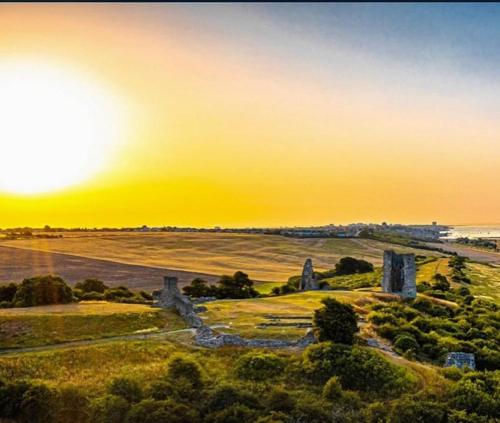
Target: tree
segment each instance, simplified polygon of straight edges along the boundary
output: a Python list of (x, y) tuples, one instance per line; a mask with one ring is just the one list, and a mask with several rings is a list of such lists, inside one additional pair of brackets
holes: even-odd
[(167, 367), (167, 379), (174, 384), (178, 383), (179, 379), (185, 379), (193, 389), (199, 389), (203, 386), (202, 373), (201, 369), (198, 363), (192, 359), (182, 354), (174, 354), (170, 360)]
[(199, 415), (193, 407), (189, 407), (172, 400), (156, 401), (152, 399), (145, 399), (137, 404), (133, 405), (130, 410), (125, 421), (127, 423), (195, 423), (199, 421)]
[(355, 335), (359, 330), (357, 323), (357, 317), (351, 305), (342, 303), (333, 298), (326, 298), (321, 301), (325, 305), (314, 312), (314, 316), (313, 321), (315, 334), (320, 342), (329, 341), (350, 345), (354, 343)]
[(85, 279), (84, 281), (76, 283), (75, 285), (75, 289), (79, 289), (86, 293), (93, 292), (104, 293), (104, 291), (109, 288), (101, 281), (97, 279)]
[(335, 266), (335, 275), (345, 275), (361, 273), (365, 273), (372, 272), (374, 269), (372, 264), (364, 260), (359, 260), (352, 257), (343, 257)]
[(206, 281), (200, 278), (195, 278), (190, 285), (183, 288), (184, 293), (189, 296), (199, 298), (197, 297), (202, 297), (211, 296), (212, 291), (210, 287)]
[(18, 288), (16, 284), (12, 283), (9, 284), (0, 286), (0, 302), (4, 302), (4, 301), (8, 302), (12, 302), (14, 298)]
[(69, 303), (73, 301), (73, 296), (71, 288), (65, 283), (63, 279), (57, 276), (48, 275), (48, 276), (30, 278), (23, 281), (18, 288), (13, 301), (14, 305), (20, 307), (28, 307), (41, 305), (60, 304)]
[(248, 274), (238, 271), (232, 276), (223, 275), (219, 281), (217, 287), (213, 290), (215, 295), (219, 298), (234, 298), (238, 299), (245, 298), (249, 298), (258, 296), (258, 292), (253, 287), (253, 281), (249, 279)]

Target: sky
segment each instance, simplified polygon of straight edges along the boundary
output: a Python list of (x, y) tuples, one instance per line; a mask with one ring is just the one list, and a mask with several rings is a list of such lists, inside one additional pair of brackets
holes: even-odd
[[(65, 128), (64, 136), (50, 154), (37, 130), (30, 132), (31, 146), (13, 154), (16, 131), (0, 133), (0, 174), (14, 185), (29, 175), (29, 181), (63, 181), (48, 191), (31, 193), (0, 190), (0, 226), (117, 226), (156, 225), (241, 227), (337, 224), (353, 222), (379, 222), (469, 224), (500, 224), (500, 121), (498, 115), (500, 108), (500, 4), (107, 4), (0, 4), (0, 91), (3, 65), (20, 62), (31, 81), (48, 67), (80, 82), (70, 85), (86, 92), (100, 92), (95, 101), (73, 101), (74, 112), (68, 121), (65, 106), (48, 115), (52, 126)], [(45, 104), (49, 114), (53, 100), (37, 99), (38, 91), (30, 89), (23, 104), (41, 104), (22, 113), (18, 127), (32, 128)], [(88, 136), (93, 167), (77, 152)], [(55, 90), (67, 96), (79, 89), (56, 88), (60, 77), (54, 76)], [(0, 102), (0, 108), (11, 118), (10, 98)], [(81, 177), (72, 182), (68, 175), (82, 166)]]

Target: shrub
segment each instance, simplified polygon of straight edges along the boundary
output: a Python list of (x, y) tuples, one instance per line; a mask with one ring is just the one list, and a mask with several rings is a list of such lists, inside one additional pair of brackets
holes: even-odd
[(170, 381), (163, 380), (159, 380), (152, 383), (149, 388), (147, 392), (148, 396), (156, 400), (164, 400), (176, 395), (176, 390)]
[(65, 387), (59, 390), (57, 394), (57, 399), (56, 416), (55, 421), (59, 423), (84, 423), (88, 421), (89, 416), (88, 412), (89, 408), (89, 401), (87, 398), (78, 388), (69, 386), (71, 387)]
[(381, 395), (388, 392), (398, 393), (408, 389), (413, 385), (413, 381), (405, 369), (391, 363), (377, 353), (367, 348), (353, 347), (326, 342), (310, 346), (304, 351), (304, 369), (317, 383), (326, 382), (331, 376), (338, 376), (343, 388), (371, 392)]
[(24, 393), (22, 399), (20, 407), (21, 412), (18, 420), (22, 423), (46, 423), (53, 420), (53, 414), (55, 398), (54, 392), (45, 385), (33, 385)]
[(224, 384), (217, 386), (214, 390), (209, 393), (207, 402), (206, 403), (206, 408), (208, 412), (213, 412), (222, 410), (238, 403), (253, 409), (261, 408), (259, 399), (245, 389), (238, 386)]
[(125, 377), (120, 377), (114, 379), (111, 383), (108, 389), (109, 393), (123, 398), (129, 402), (132, 403), (140, 401), (142, 398), (142, 390), (140, 384), (134, 379), (129, 378)]
[(109, 301), (113, 301), (119, 299), (130, 298), (134, 296), (133, 292), (131, 292), (128, 288), (121, 286), (119, 287), (105, 290), (104, 294), (104, 298)]
[(277, 376), (283, 372), (285, 365), (284, 360), (276, 355), (271, 353), (253, 352), (249, 352), (238, 359), (235, 366), (235, 370), (238, 377), (245, 379), (256, 380), (266, 380)]
[(0, 418), (14, 419), (21, 415), (23, 395), (31, 388), (31, 385), (23, 381), (9, 383), (2, 380), (0, 380)]
[(123, 423), (130, 406), (127, 400), (119, 396), (113, 395), (108, 395), (96, 399), (91, 403), (90, 412), (90, 421), (93, 423)]
[(201, 369), (198, 363), (192, 359), (182, 354), (174, 354), (168, 362), (166, 375), (168, 380), (170, 380), (173, 384), (177, 383), (179, 379), (184, 379), (189, 382), (190, 386), (195, 389), (199, 389), (203, 386), (202, 373)]
[(397, 336), (395, 340), (394, 347), (398, 352), (402, 352), (402, 353), (406, 352), (410, 350), (417, 350), (418, 348), (418, 344), (414, 336), (410, 334), (402, 334), (398, 336)]
[(348, 275), (352, 274), (372, 272), (374, 269), (372, 264), (364, 260), (359, 260), (352, 257), (343, 257), (335, 266), (335, 275)]
[(315, 333), (319, 341), (331, 341), (346, 344), (353, 344), (355, 334), (359, 329), (357, 323), (357, 318), (353, 308), (350, 304), (345, 304), (340, 302), (333, 298), (326, 298), (321, 301), (325, 306), (315, 311), (313, 321)]
[(16, 284), (12, 283), (4, 285), (0, 285), (0, 302), (12, 302), (14, 298), (18, 288)]
[[(381, 402), (373, 402), (366, 407), (364, 413), (363, 413), (366, 423), (386, 423), (388, 414), (389, 413), (387, 405)], [(409, 423), (411, 422), (406, 422)]]
[(195, 423), (199, 421), (199, 416), (195, 409), (171, 400), (157, 401), (150, 399), (146, 399), (134, 405), (133, 405), (127, 415), (125, 422), (130, 423)]
[(291, 422), (290, 416), (284, 413), (280, 412), (272, 411), (269, 415), (263, 416), (258, 418), (255, 423), (287, 423)]
[(333, 376), (328, 380), (324, 386), (322, 394), (324, 398), (329, 400), (331, 401), (335, 401), (339, 399), (342, 395), (343, 391), (338, 377), (337, 376)]
[(195, 278), (189, 286), (185, 286), (183, 289), (184, 294), (193, 297), (202, 297), (209, 296), (213, 293), (206, 281), (200, 278)]
[(60, 304), (69, 303), (73, 301), (73, 296), (71, 288), (58, 276), (47, 275), (49, 276), (37, 277), (23, 280), (23, 281), (18, 288), (13, 301), (16, 306), (21, 307), (28, 307), (41, 305)]
[(271, 411), (276, 411), (281, 412), (288, 413), (292, 411), (295, 405), (295, 401), (289, 393), (283, 389), (279, 388), (274, 388), (270, 393), (267, 398), (267, 409)]
[(257, 413), (253, 410), (246, 406), (241, 404), (234, 404), (217, 412), (213, 412), (204, 419), (204, 422), (211, 423), (254, 423), (256, 419)]
[(446, 412), (442, 404), (435, 402), (418, 400), (410, 398), (403, 398), (393, 402), (392, 408), (390, 412), (388, 421), (392, 423), (407, 423), (411, 422), (428, 423), (445, 423)]
[(108, 290), (108, 287), (101, 281), (97, 279), (85, 279), (84, 281), (76, 283), (75, 285), (75, 289), (79, 289), (84, 292), (86, 293), (95, 292), (100, 293), (104, 293), (107, 288)]
[(297, 403), (295, 408), (292, 413), (293, 419), (298, 422), (317, 423), (331, 423), (332, 420), (330, 414), (326, 411), (326, 407), (324, 403), (317, 400), (311, 397), (302, 397)]
[(481, 380), (473, 380), (464, 378), (453, 386), (451, 394), (451, 403), (453, 407), (470, 413), (474, 412), (481, 415), (485, 415), (495, 417), (500, 417), (500, 403), (488, 392), (487, 385)]

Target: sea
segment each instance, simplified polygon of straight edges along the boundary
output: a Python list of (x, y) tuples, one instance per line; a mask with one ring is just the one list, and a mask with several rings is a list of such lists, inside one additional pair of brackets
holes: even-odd
[(448, 233), (442, 239), (455, 239), (460, 237), (477, 238), (500, 238), (500, 225), (465, 225), (451, 226), (450, 224), (450, 229)]

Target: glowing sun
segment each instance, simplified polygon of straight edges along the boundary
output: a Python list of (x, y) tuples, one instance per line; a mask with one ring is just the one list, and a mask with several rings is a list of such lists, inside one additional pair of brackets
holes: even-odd
[(80, 182), (88, 178), (101, 169), (109, 157), (116, 140), (119, 121), (116, 102), (111, 94), (97, 84), (91, 82), (84, 77), (63, 67), (57, 67), (38, 63), (16, 62), (4, 63), (0, 62), (0, 191), (22, 194), (42, 193), (60, 189)]

